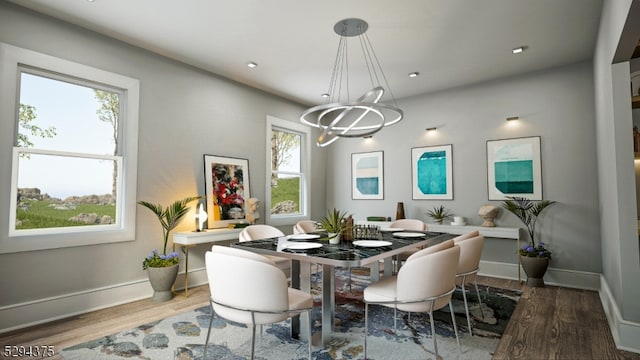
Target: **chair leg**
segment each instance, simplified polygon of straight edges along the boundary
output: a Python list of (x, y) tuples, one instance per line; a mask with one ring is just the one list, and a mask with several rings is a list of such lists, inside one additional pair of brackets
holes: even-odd
[(255, 344), (255, 335), (256, 327), (254, 323), (252, 326), (252, 331), (251, 348), (251, 354), (250, 359), (254, 360)]
[(311, 309), (306, 312), (308, 327), (308, 360), (312, 360), (312, 334), (311, 315)]
[(255, 315), (252, 311), (251, 315), (252, 317), (252, 330), (251, 349), (251, 354), (250, 359), (252, 360), (254, 359), (255, 345), (255, 338), (256, 328), (255, 319)]
[(208, 345), (210, 337), (211, 330), (212, 326), (213, 318), (215, 314), (213, 308), (213, 306), (211, 306), (211, 315), (206, 338), (205, 342), (205, 346), (203, 356), (203, 360), (207, 359), (206, 358), (206, 354), (208, 349)]
[(397, 309), (398, 308), (394, 307), (394, 332), (397, 332)]
[(478, 286), (476, 280), (474, 280), (474, 284), (476, 291), (481, 312), (483, 318), (483, 320), (485, 316), (484, 311), (482, 305), (481, 297), (480, 296)]
[(367, 358), (367, 345), (368, 325), (368, 308), (369, 304), (367, 303), (365, 303), (365, 320), (364, 339), (364, 359), (366, 360)]
[(461, 286), (462, 290), (464, 303), (468, 326), (469, 333), (472, 337), (473, 336), (472, 331), (469, 312), (467, 299), (466, 295), (466, 291), (464, 283), (464, 279)]
[(450, 299), (449, 304), (449, 306), (452, 319), (452, 321), (456, 338), (460, 353), (462, 354), (462, 352), (458, 334), (454, 311), (452, 306), (452, 302)]
[(433, 306), (434, 302), (432, 300), (431, 304), (431, 308), (429, 312), (431, 329), (433, 341), (434, 349), (436, 355), (436, 359), (440, 358), (438, 353), (436, 337), (434, 321), (433, 314)]

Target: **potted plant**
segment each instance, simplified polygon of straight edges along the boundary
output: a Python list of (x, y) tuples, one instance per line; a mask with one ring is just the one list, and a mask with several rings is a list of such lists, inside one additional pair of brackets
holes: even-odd
[(442, 205), (438, 206), (434, 206), (432, 210), (428, 210), (426, 213), (427, 216), (433, 219), (435, 223), (440, 224), (442, 224), (444, 220), (452, 216), (446, 208)]
[(147, 270), (151, 285), (154, 290), (153, 300), (158, 302), (170, 300), (173, 296), (171, 289), (178, 274), (179, 254), (175, 252), (167, 254), (167, 244), (170, 231), (174, 229), (182, 218), (189, 210), (186, 204), (201, 198), (191, 196), (174, 202), (165, 208), (161, 205), (143, 201), (137, 203), (152, 211), (157, 217), (163, 229), (163, 250), (161, 255), (155, 248), (142, 262), (143, 270)]
[(535, 287), (544, 287), (543, 277), (546, 272), (552, 252), (548, 250), (545, 243), (541, 241), (536, 242), (535, 233), (535, 227), (539, 217), (544, 210), (555, 203), (555, 201), (545, 200), (535, 202), (523, 197), (508, 197), (508, 200), (503, 201), (502, 206), (507, 210), (517, 216), (526, 227), (531, 241), (518, 249), (520, 261), (527, 276), (527, 285)]
[(346, 211), (342, 212), (334, 208), (333, 210), (328, 210), (327, 216), (322, 217), (319, 222), (319, 228), (326, 230), (328, 234), (327, 238), (331, 244), (336, 244), (340, 242), (340, 235), (346, 227), (346, 221), (347, 215)]

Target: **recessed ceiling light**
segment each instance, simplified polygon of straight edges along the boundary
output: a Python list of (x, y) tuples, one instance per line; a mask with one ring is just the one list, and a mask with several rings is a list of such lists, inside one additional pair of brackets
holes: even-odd
[(411, 78), (413, 78), (418, 77), (420, 73), (418, 72), (412, 72), (407, 75)]
[(324, 93), (320, 95), (322, 96), (320, 97), (324, 98), (328, 98), (330, 95), (328, 93)]
[(513, 49), (512, 48), (512, 53), (515, 54), (519, 54), (523, 52), (528, 49), (528, 46), (519, 46), (521, 47), (517, 47)]
[(252, 61), (250, 62), (248, 62), (247, 65), (249, 68), (254, 68), (258, 66), (257, 63), (256, 63)]

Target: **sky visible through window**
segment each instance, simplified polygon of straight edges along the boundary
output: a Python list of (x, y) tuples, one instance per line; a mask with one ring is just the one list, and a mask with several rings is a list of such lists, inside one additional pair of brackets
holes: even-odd
[[(38, 137), (23, 129), (18, 130), (26, 134), (37, 149), (54, 150), (105, 155), (114, 155), (113, 129), (109, 123), (100, 121), (96, 112), (100, 106), (92, 88), (24, 73), (21, 74), (20, 103), (34, 107), (37, 117), (32, 123), (41, 128), (55, 127), (57, 134), (51, 138)], [(74, 159), (45, 155), (31, 155), (30, 159), (20, 158), (19, 188), (37, 188), (53, 197), (63, 199), (72, 195), (111, 194), (113, 165), (112, 161), (100, 160)]]

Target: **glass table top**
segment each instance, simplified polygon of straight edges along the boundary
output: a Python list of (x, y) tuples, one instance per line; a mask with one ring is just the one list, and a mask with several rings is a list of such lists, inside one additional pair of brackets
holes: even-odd
[[(327, 234), (317, 233), (321, 235), (320, 239), (297, 240), (286, 236), (234, 243), (231, 246), (264, 254), (275, 255), (306, 261), (325, 263), (331, 263), (335, 265), (357, 265), (371, 258), (381, 258), (394, 255), (415, 247), (433, 245), (453, 237), (447, 234), (432, 232), (420, 232), (423, 236), (417, 236), (415, 231), (411, 231), (412, 235), (408, 237), (398, 236), (391, 232), (381, 232), (376, 239), (355, 239), (351, 241), (342, 240), (340, 244), (331, 244), (326, 240), (321, 239)], [(318, 243), (322, 246), (313, 245), (306, 249), (301, 246), (287, 247), (293, 244), (301, 244), (304, 243)]]

